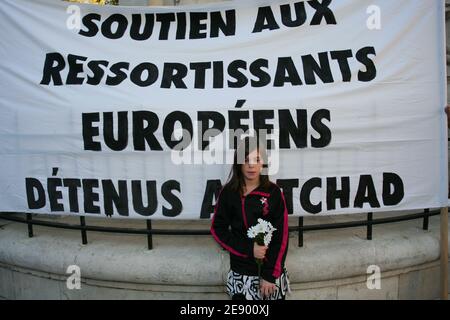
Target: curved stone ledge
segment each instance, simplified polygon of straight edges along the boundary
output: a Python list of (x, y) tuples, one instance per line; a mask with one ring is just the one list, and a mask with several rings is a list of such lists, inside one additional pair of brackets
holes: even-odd
[[(123, 299), (145, 298), (152, 299), (226, 299), (224, 283), (229, 266), (227, 252), (223, 250), (208, 236), (153, 236), (154, 250), (147, 250), (145, 236), (107, 234), (88, 232), (89, 245), (81, 245), (80, 232), (35, 226), (35, 238), (27, 238), (26, 225), (0, 220), (0, 225), (4, 225), (0, 230), (0, 284), (0, 296), (8, 299), (40, 297), (44, 287), (49, 297), (60, 299), (96, 299), (100, 298)], [(291, 299), (338, 298), (437, 298), (439, 294), (439, 217), (431, 217), (429, 231), (421, 230), (421, 220), (373, 226), (374, 240), (365, 240), (365, 228), (320, 231), (304, 233), (304, 247), (297, 248), (297, 234), (291, 233), (287, 264), (293, 292)], [(383, 290), (368, 290), (366, 286), (367, 268), (371, 265), (378, 265), (382, 272)], [(66, 288), (67, 268), (70, 264), (81, 267), (82, 289), (71, 291)], [(209, 221), (186, 221), (182, 222), (153, 222), (154, 228), (208, 228)], [(107, 224), (116, 226), (142, 228), (142, 222), (99, 220), (96, 225)], [(307, 223), (339, 222), (347, 217), (311, 218)], [(77, 223), (73, 218), (59, 218), (60, 222)], [(290, 222), (295, 226), (295, 218)]]

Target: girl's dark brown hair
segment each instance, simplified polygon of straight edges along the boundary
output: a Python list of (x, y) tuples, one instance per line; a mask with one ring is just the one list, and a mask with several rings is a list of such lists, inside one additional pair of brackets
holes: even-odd
[[(230, 172), (227, 184), (233, 192), (239, 192), (242, 196), (244, 193), (244, 189), (245, 183), (244, 176), (242, 172), (242, 166), (250, 153), (257, 149), (260, 155), (263, 160), (263, 168), (267, 168), (267, 154), (265, 149), (256, 137), (248, 136), (250, 137), (246, 137), (241, 141), (236, 149), (234, 156), (234, 160), (232, 168)], [(264, 174), (260, 174), (260, 186), (264, 187), (268, 187), (270, 183), (269, 176)]]

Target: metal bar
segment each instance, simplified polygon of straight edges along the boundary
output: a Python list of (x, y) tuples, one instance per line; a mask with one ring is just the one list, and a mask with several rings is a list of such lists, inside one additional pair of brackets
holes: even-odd
[(153, 249), (152, 232), (152, 223), (150, 219), (145, 221), (147, 222), (147, 230), (151, 232), (148, 232), (147, 234), (148, 246), (148, 250), (152, 250)]
[[(145, 229), (141, 229), (121, 228), (111, 227), (93, 226), (89, 225), (83, 228), (87, 231), (103, 232), (108, 233), (128, 234), (147, 235), (149, 230)], [(152, 229), (152, 234), (165, 235), (210, 235), (210, 230), (164, 230)], [(38, 225), (42, 226), (58, 228), (72, 230), (81, 230), (81, 225), (75, 225), (62, 223), (46, 221), (38, 220), (33, 220), (33, 225)], [(0, 219), (22, 223), (26, 223), (26, 220), (22, 218), (0, 216)]]
[(448, 206), (440, 209), (440, 256), (441, 290), (441, 300), (448, 300)]
[(367, 240), (372, 240), (372, 229), (373, 213), (371, 212), (367, 214)]
[(33, 229), (32, 214), (28, 213), (26, 215), (26, 219), (28, 226), (28, 234), (29, 238), (32, 238), (34, 236)]
[[(353, 221), (349, 222), (328, 224), (312, 225), (308, 225), (303, 227), (303, 231), (308, 231), (327, 230), (345, 228), (367, 226), (367, 220), (363, 220), (361, 221)], [(423, 218), (423, 212), (419, 213), (400, 216), (385, 218), (374, 219), (371, 223), (373, 225), (381, 224), (392, 223), (411, 220)], [(437, 210), (430, 213), (429, 216), (439, 215), (441, 213)], [(298, 227), (290, 227), (290, 231), (297, 231)]]
[[(303, 232), (307, 231), (328, 230), (344, 228), (367, 226), (367, 220), (361, 220), (359, 221), (355, 221), (338, 223), (302, 226)], [(110, 233), (148, 235), (148, 229), (140, 229), (122, 228), (95, 226), (90, 225), (83, 227), (86, 231), (90, 231)], [(374, 219), (371, 223), (372, 225), (390, 223), (419, 219), (424, 218), (424, 212), (411, 214), (393, 217)], [(152, 235), (163, 235), (210, 235), (210, 230), (168, 230), (152, 229)], [(82, 226), (49, 221), (33, 220), (31, 225), (36, 225), (50, 227), (73, 230), (81, 230)], [(0, 219), (28, 224), (27, 219), (11, 216), (11, 214), (17, 214), (17, 212), (2, 212), (0, 215)], [(290, 232), (299, 232), (299, 226), (292, 226), (288, 228)], [(440, 215), (440, 210), (434, 210), (427, 215), (432, 216)]]
[(80, 216), (80, 224), (81, 228), (82, 242), (83, 245), (87, 245), (88, 244), (87, 237), (87, 232), (85, 227), (86, 227), (85, 217), (84, 216)]
[(304, 242), (303, 235), (303, 231), (304, 219), (303, 217), (299, 217), (298, 222), (298, 247), (303, 247), (303, 240)]
[(429, 209), (424, 209), (423, 227), (423, 230), (428, 230), (429, 228)]

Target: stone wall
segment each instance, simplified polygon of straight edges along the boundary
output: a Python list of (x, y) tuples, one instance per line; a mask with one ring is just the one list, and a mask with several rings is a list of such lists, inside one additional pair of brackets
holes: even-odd
[[(227, 299), (224, 285), (229, 266), (228, 253), (220, 248), (210, 236), (153, 236), (153, 250), (147, 250), (146, 236), (110, 234), (88, 232), (88, 245), (81, 245), (80, 232), (35, 226), (35, 237), (28, 238), (27, 225), (7, 222), (0, 220), (0, 299), (206, 299)], [(438, 299), (440, 290), (439, 255), (439, 217), (431, 217), (429, 231), (421, 229), (422, 220), (373, 226), (373, 240), (365, 240), (365, 228), (354, 228), (304, 233), (304, 247), (297, 247), (297, 234), (291, 233), (286, 265), (290, 276), (292, 293), (287, 299)], [(184, 229), (206, 229), (210, 221), (182, 222), (169, 222), (155, 221), (153, 227), (159, 229), (175, 228)], [(142, 221), (107, 220), (90, 218), (89, 224), (117, 227), (142, 228)], [(81, 290), (72, 290), (67, 287), (67, 268), (72, 265), (80, 267)], [(368, 268), (374, 265), (379, 267), (381, 279), (379, 288), (371, 288), (367, 285), (369, 273)], [(59, 222), (77, 224), (77, 219), (72, 217), (64, 217)], [(332, 222), (342, 222), (350, 217), (334, 217)], [(308, 224), (323, 222), (309, 219)]]

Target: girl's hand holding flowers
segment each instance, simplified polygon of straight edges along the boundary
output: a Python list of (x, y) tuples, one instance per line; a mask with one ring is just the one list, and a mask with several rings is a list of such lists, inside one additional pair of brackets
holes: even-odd
[(266, 252), (268, 248), (267, 246), (262, 246), (258, 245), (255, 241), (254, 246), (254, 257), (257, 259), (264, 259)]
[[(273, 232), (276, 230), (271, 223), (262, 219), (258, 219), (258, 224), (248, 229), (247, 234), (249, 238), (254, 239), (254, 256), (258, 265), (258, 272), (260, 278), (261, 276), (261, 269), (266, 252), (271, 241)], [(269, 297), (276, 289), (276, 285), (267, 281), (263, 279), (260, 282), (260, 292), (263, 297)]]
[(260, 287), (260, 291), (262, 296), (264, 297), (268, 297), (276, 291), (276, 285), (263, 279), (261, 282)]

